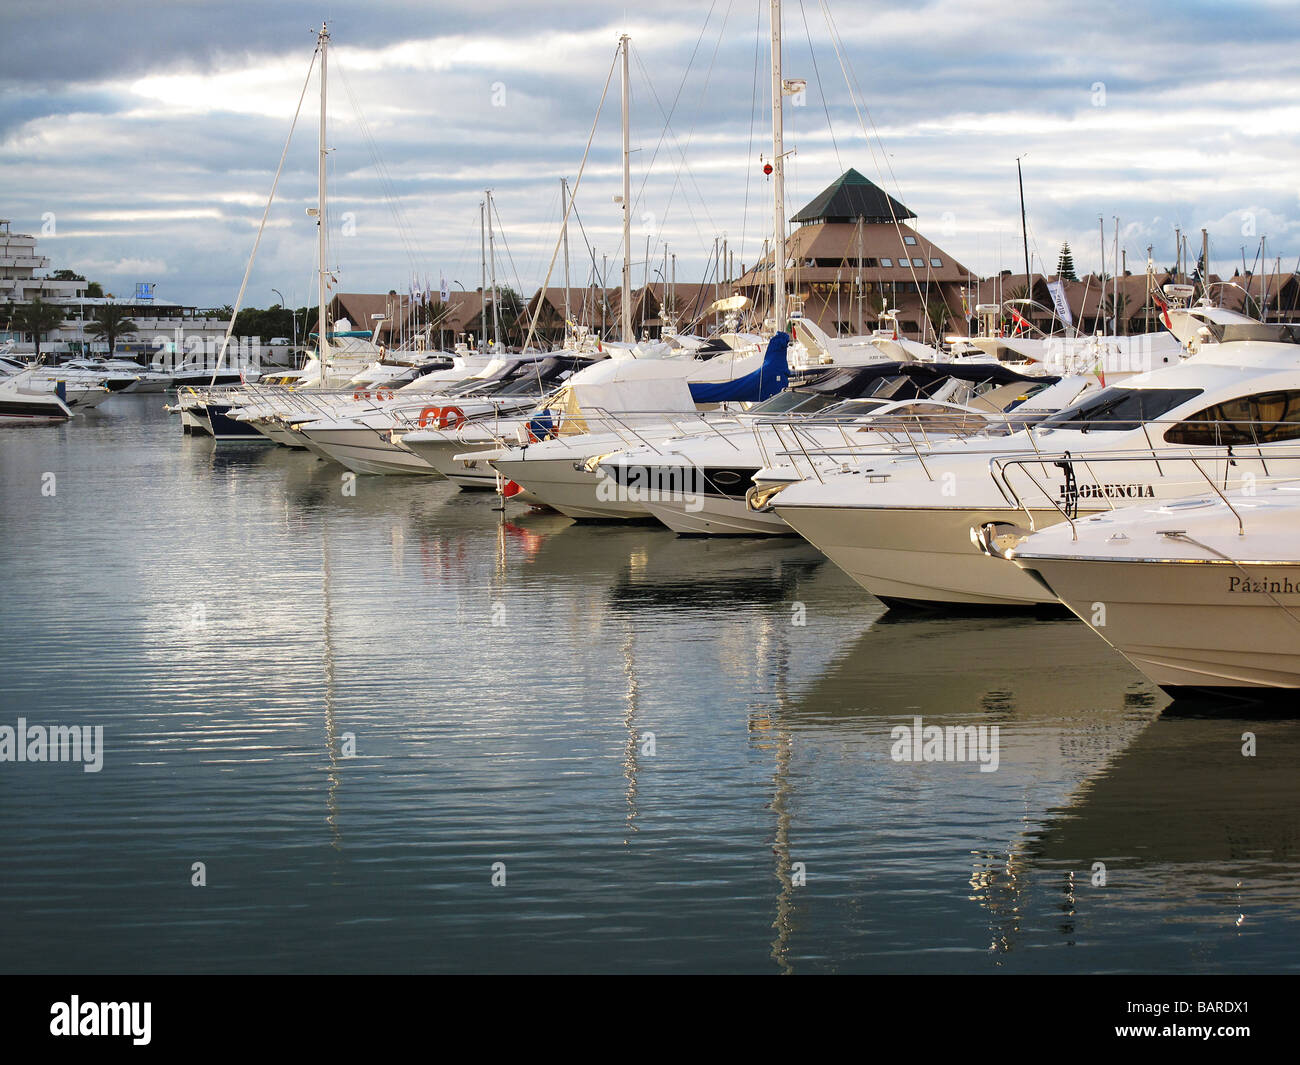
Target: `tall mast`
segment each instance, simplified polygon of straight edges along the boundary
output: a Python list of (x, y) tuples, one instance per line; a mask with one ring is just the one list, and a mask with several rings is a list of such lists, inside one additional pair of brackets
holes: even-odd
[(494, 233), (493, 224), (493, 207), (491, 190), (486, 190), (486, 203), (490, 280), (492, 295), (492, 304), (493, 336), (494, 343), (501, 343), (501, 334), (495, 266)]
[(1027, 240), (1027, 226), (1021, 163), (1021, 158), (1017, 157), (1017, 166), (1022, 222), (1022, 238), (1024, 249), (1026, 279), (1025, 298), (1032, 300), (1032, 280)]
[(623, 148), (623, 242), (624, 252), (622, 272), (621, 313), (622, 340), (626, 343), (632, 343), (630, 243), (630, 147), (629, 108), (630, 100), (628, 35), (623, 35), (620, 39), (622, 54), (622, 126)]
[(327, 253), (326, 237), (327, 165), (326, 122), (327, 80), (327, 51), (329, 40), (327, 25), (323, 23), (318, 39), (320, 54), (320, 105), (319, 130), (318, 187), (318, 330), (320, 369), (321, 379), (325, 379), (328, 370), (326, 257)]
[(1202, 284), (1202, 296), (1208, 299), (1209, 295), (1208, 280), (1210, 272), (1209, 268), (1208, 249), (1208, 232), (1206, 228), (1202, 228), (1202, 252), (1201, 256), (1202, 260), (1201, 278)]
[(781, 27), (781, 0), (771, 0), (770, 8), (772, 76), (772, 140), (773, 162), (774, 289), (773, 306), (774, 325), (777, 332), (786, 329), (786, 296), (785, 289), (786, 237), (784, 211), (783, 93)]
[(1119, 219), (1115, 215), (1114, 242), (1112, 261), (1114, 266), (1114, 275), (1112, 287), (1112, 306), (1114, 317), (1114, 335), (1121, 335), (1120, 320), (1119, 293), (1118, 289), (1120, 268), (1119, 259), (1119, 247), (1118, 243), (1119, 233)]
[(564, 275), (564, 328), (562, 336), (567, 340), (571, 313), (570, 306), (570, 263), (568, 221), (569, 199), (567, 189), (567, 179), (562, 176), (562, 208), (564, 220), (563, 233)]
[(481, 351), (486, 353), (488, 349), (487, 336), (487, 304), (488, 298), (487, 277), (486, 224), (485, 203), (481, 201), (480, 206), (481, 281), (480, 291), (481, 297)]

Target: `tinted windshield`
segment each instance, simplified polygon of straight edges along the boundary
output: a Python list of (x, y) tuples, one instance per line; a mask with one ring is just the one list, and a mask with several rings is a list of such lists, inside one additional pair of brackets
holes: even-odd
[(834, 402), (836, 397), (820, 393), (797, 391), (785, 391), (751, 407), (749, 413), (756, 415), (771, 415), (792, 412), (808, 413), (818, 410)]
[(768, 414), (782, 413), (798, 405), (809, 394), (796, 391), (783, 391), (757, 404), (750, 408), (750, 413), (759, 415)]
[(1202, 393), (1202, 389), (1136, 389), (1112, 387), (1103, 390), (1041, 421), (1040, 426), (1085, 431), (1126, 431), (1158, 418), (1171, 410), (1193, 399)]
[(1300, 390), (1260, 393), (1227, 401), (1204, 409), (1165, 431), (1165, 441), (1178, 444), (1227, 445), (1247, 445), (1300, 439)]
[(868, 400), (860, 399), (839, 402), (825, 409), (822, 413), (827, 416), (856, 418), (864, 416), (881, 407), (887, 405), (889, 401), (873, 399)]
[(1221, 343), (1240, 341), (1259, 341), (1279, 343), (1300, 343), (1300, 326), (1291, 324), (1262, 323), (1258, 322), (1244, 323), (1218, 323), (1208, 322), (1208, 327)]

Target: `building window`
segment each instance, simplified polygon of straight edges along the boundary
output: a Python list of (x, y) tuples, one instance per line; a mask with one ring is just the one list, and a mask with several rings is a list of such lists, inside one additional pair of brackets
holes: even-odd
[(880, 266), (887, 268), (892, 268), (893, 264), (892, 258), (886, 257), (882, 257), (880, 260)]
[(942, 268), (942, 262), (940, 258), (930, 258), (930, 266), (934, 268)]
[(924, 268), (925, 264), (923, 259), (919, 258), (915, 258), (911, 259), (913, 268)]
[(910, 246), (915, 246), (917, 243), (917, 239), (913, 236), (905, 235), (903, 238), (904, 244)]

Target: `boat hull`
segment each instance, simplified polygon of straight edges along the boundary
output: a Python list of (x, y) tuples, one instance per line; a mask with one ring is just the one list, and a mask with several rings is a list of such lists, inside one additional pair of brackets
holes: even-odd
[(682, 535), (737, 536), (793, 536), (797, 533), (773, 511), (757, 512), (750, 510), (745, 500), (728, 497), (700, 495), (694, 498), (662, 500), (647, 502), (646, 507), (651, 514), (670, 529)]
[(423, 459), (390, 439), (385, 431), (367, 427), (327, 428), (304, 427), (298, 430), (298, 436), (302, 437), (311, 450), (360, 474), (437, 476), (438, 472)]
[(1221, 690), (1300, 689), (1300, 563), (1244, 563), (1168, 561), (1125, 561), (1032, 557), (1021, 559), (1021, 566), (1040, 575), (1067, 607), (1156, 684), (1172, 694), (1208, 693)]
[[(924, 605), (949, 605), (1003, 609), (1027, 609), (1056, 604), (1056, 597), (1028, 574), (1003, 559), (985, 555), (972, 540), (971, 531), (989, 522), (1025, 522), (1024, 511), (991, 509), (783, 506), (779, 494), (773, 504), (779, 516), (875, 597), (888, 601)], [(1042, 528), (1062, 520), (1059, 511), (1034, 511), (1035, 527)]]
[(534, 498), (571, 518), (581, 521), (649, 521), (651, 517), (644, 504), (604, 497), (617, 495), (613, 481), (585, 468), (585, 462), (570, 455), (562, 458), (546, 459), (510, 458), (496, 460), (494, 464), (506, 480), (513, 480)]

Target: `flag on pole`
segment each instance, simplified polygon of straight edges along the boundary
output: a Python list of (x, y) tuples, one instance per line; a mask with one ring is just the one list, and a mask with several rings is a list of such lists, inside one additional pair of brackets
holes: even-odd
[(1073, 326), (1072, 312), (1066, 295), (1063, 281), (1058, 280), (1053, 282), (1048, 282), (1047, 287), (1052, 296), (1055, 310), (1059, 318), (1068, 326)]
[(450, 296), (448, 283), (445, 274), (440, 274), (440, 300), (445, 303), (449, 302), (449, 296)]

